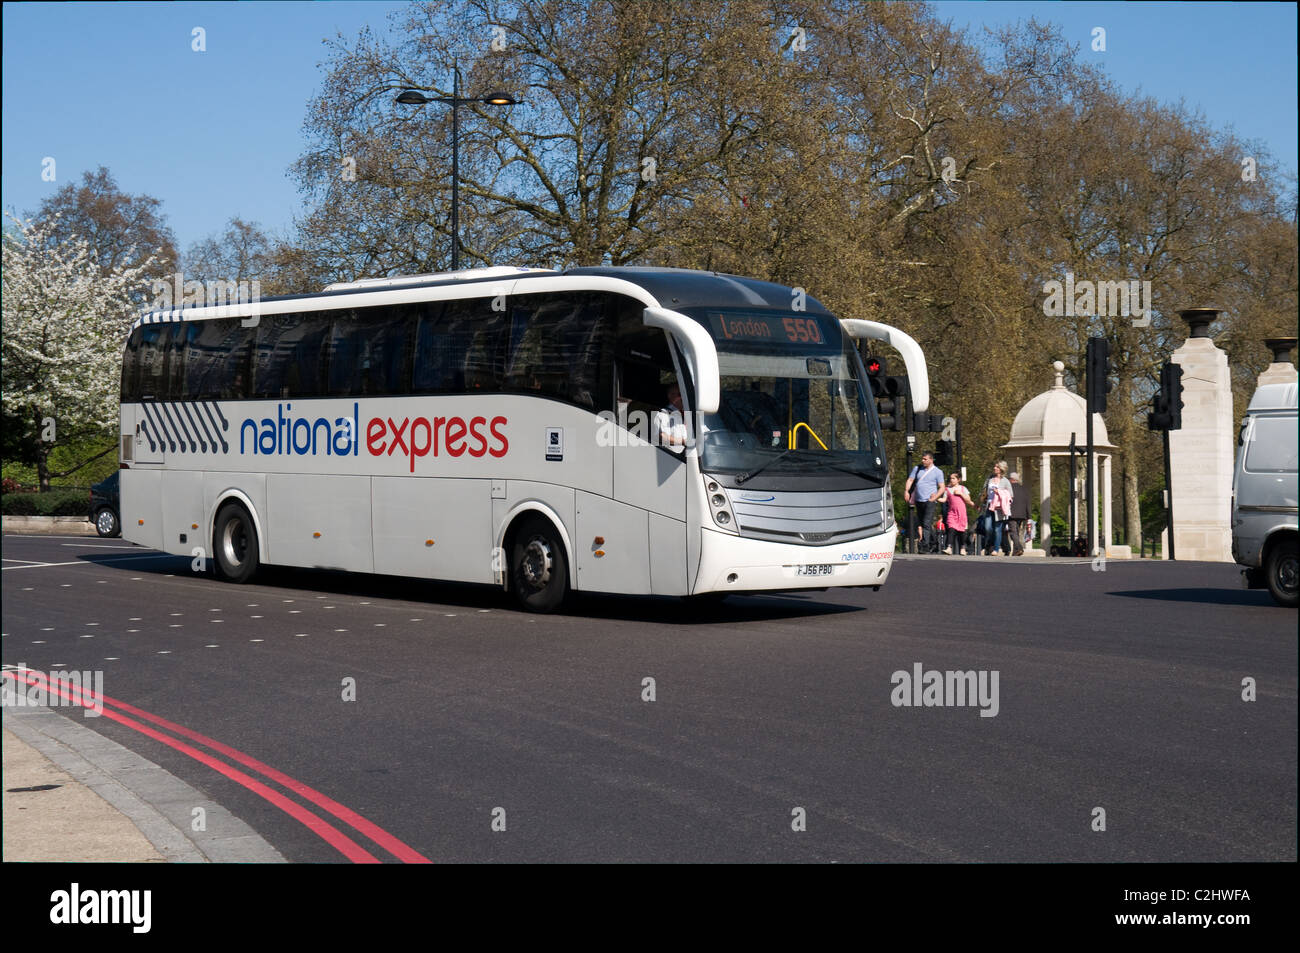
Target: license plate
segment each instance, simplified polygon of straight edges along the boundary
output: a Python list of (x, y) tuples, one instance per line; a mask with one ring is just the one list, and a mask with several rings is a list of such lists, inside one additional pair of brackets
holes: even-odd
[(804, 564), (796, 566), (796, 575), (801, 576), (824, 576), (831, 575), (833, 570), (833, 564)]

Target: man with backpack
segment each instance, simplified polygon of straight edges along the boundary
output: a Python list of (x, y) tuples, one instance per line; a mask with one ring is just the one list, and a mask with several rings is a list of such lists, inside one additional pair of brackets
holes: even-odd
[(935, 502), (939, 497), (944, 485), (944, 477), (942, 471), (934, 465), (933, 454), (926, 451), (922, 457), (922, 465), (913, 468), (905, 484), (904, 495), (908, 502), (916, 507), (917, 519), (922, 532), (920, 553), (935, 553), (939, 551), (939, 544), (935, 532)]

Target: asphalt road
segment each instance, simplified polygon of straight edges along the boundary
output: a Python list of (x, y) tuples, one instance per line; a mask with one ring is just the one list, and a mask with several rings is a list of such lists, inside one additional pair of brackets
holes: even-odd
[[(289, 777), (265, 786), (330, 822), (380, 860), (396, 860), (391, 843), (360, 833), (302, 793), (305, 784), (434, 862), (549, 861), (1295, 861), (1297, 832), (1297, 615), (1240, 586), (1235, 566), (1112, 560), (1101, 573), (1085, 562), (941, 557), (900, 559), (885, 589), (739, 598), (714, 607), (661, 598), (586, 598), (554, 617), (519, 613), (496, 590), (324, 572), (269, 570), (252, 585), (231, 586), (191, 572), (188, 560), (143, 551), (118, 540), (4, 536), (2, 661), (38, 669), (102, 669), (106, 695), (244, 753)], [(81, 722), (168, 769), (243, 819), (292, 861), (341, 862), (349, 857), (293, 814), (180, 750), (107, 717)], [(894, 672), (928, 669), (998, 673), (997, 714), (982, 718), (978, 707), (895, 706)], [(1256, 701), (1242, 698), (1245, 678), (1256, 680)], [(355, 700), (344, 700), (345, 679), (355, 679)], [(1097, 807), (1105, 810), (1105, 831), (1094, 830)]]

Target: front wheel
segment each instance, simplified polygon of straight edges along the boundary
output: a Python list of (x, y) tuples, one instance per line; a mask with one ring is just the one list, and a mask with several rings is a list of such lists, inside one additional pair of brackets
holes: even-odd
[(1300, 603), (1300, 559), (1296, 540), (1292, 539), (1279, 542), (1271, 548), (1267, 562), (1266, 572), (1268, 587), (1273, 598), (1279, 605), (1290, 608), (1296, 608)]
[(511, 592), (525, 610), (542, 613), (553, 612), (562, 604), (569, 591), (567, 565), (562, 542), (553, 525), (545, 518), (528, 518), (520, 526), (513, 539), (509, 571)]
[(259, 562), (257, 533), (251, 517), (245, 509), (237, 504), (229, 504), (218, 513), (214, 531), (214, 563), (218, 577), (228, 582), (239, 583), (247, 582), (257, 570)]
[(120, 534), (120, 526), (116, 512), (110, 507), (104, 506), (97, 511), (95, 519), (95, 525), (98, 536), (104, 538), (115, 537)]

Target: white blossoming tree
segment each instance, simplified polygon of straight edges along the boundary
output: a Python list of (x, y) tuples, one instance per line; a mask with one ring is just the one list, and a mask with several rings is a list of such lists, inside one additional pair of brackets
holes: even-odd
[(56, 238), (57, 217), (36, 222), (9, 217), (13, 224), (3, 234), (3, 261), (0, 273), (0, 303), (3, 313), (0, 389), (6, 423), (14, 430), (5, 441), (24, 461), (35, 464), (41, 490), (48, 490), (51, 477), (68, 475), (50, 473), (49, 455), (56, 446), (92, 434), (111, 434), (118, 418), (121, 359), (126, 336), (136, 314), (129, 292), (138, 292), (153, 259), (134, 266), (100, 270), (88, 241), (79, 237)]

